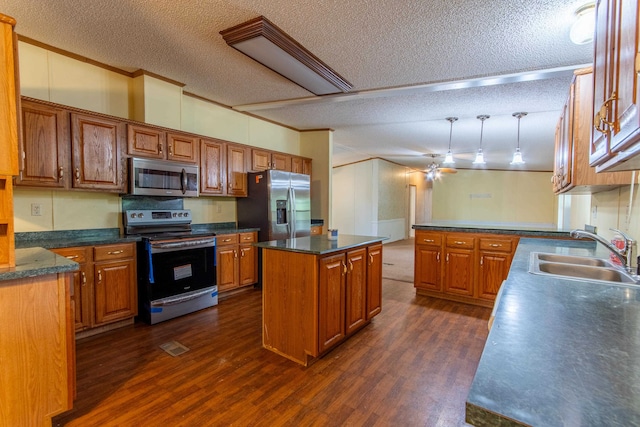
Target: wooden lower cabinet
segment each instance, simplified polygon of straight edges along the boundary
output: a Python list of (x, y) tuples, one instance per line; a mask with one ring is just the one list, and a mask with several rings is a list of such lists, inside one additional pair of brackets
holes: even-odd
[(310, 230), (310, 235), (319, 235), (323, 233), (323, 226), (321, 225), (311, 225)]
[(380, 312), (382, 307), (381, 293), (382, 273), (382, 244), (377, 243), (325, 255), (321, 255), (263, 248), (263, 346), (268, 349), (306, 366), (370, 322), (372, 318)]
[(257, 232), (225, 234), (217, 236), (216, 242), (217, 272), (217, 283), (219, 292), (226, 292), (257, 283), (258, 279), (257, 262), (257, 248), (252, 245), (257, 241)]
[(103, 245), (92, 247), (79, 247), (51, 249), (56, 253), (79, 263), (81, 269), (73, 274), (73, 285), (74, 291), (72, 303), (75, 313), (75, 331), (89, 336), (98, 328), (124, 321), (132, 320), (138, 314), (135, 248), (135, 243), (125, 243), (123, 244)]
[(71, 273), (60, 273), (41, 276), (21, 278), (2, 282), (0, 288), (0, 338), (0, 359), (2, 367), (2, 386), (0, 390), (0, 426), (51, 426), (51, 417), (72, 409), (75, 390), (75, 343), (71, 302)]
[(485, 233), (455, 233), (435, 231), (416, 230), (415, 247), (415, 268), (414, 285), (418, 294), (436, 297), (490, 307), (492, 306), (501, 284), (507, 277), (519, 237), (510, 235), (497, 235)]

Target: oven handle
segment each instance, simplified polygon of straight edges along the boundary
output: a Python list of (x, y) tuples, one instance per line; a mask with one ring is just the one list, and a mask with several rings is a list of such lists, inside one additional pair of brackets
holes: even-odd
[(207, 238), (209, 239), (186, 240), (181, 240), (173, 242), (166, 242), (158, 243), (150, 242), (150, 248), (152, 253), (175, 251), (183, 249), (194, 249), (215, 246), (215, 238)]
[(150, 305), (153, 307), (165, 306), (174, 305), (189, 301), (211, 293), (218, 293), (214, 288), (207, 288), (200, 291), (187, 294), (181, 294), (174, 297), (165, 298), (160, 300), (152, 301)]

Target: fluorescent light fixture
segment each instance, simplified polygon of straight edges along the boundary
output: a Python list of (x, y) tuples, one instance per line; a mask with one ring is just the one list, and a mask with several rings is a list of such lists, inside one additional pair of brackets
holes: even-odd
[(325, 95), (350, 91), (352, 85), (300, 44), (264, 17), (260, 17), (254, 19), (222, 31), (220, 33), (227, 44), (300, 86), (316, 95)]
[(572, 26), (570, 32), (570, 39), (575, 44), (580, 45), (592, 42), (594, 37), (595, 23), (595, 4), (591, 2), (579, 7), (576, 11), (577, 18)]

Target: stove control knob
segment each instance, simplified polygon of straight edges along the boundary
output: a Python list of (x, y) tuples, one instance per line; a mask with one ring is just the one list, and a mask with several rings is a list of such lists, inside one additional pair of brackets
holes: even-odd
[(184, 217), (188, 217), (189, 213), (187, 212), (185, 212), (184, 215)]
[(136, 216), (136, 214), (135, 213), (131, 213), (130, 216), (131, 218), (135, 218)]
[(179, 214), (178, 212), (178, 217), (182, 217), (183, 215), (183, 214), (181, 211)]
[(177, 213), (174, 212), (173, 215), (173, 217), (177, 217)]
[(138, 213), (137, 216), (139, 218), (143, 218), (143, 213)]

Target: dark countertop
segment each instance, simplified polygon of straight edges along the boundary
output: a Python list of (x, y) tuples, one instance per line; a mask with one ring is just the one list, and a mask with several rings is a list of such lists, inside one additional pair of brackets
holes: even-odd
[(562, 279), (528, 273), (531, 251), (606, 257), (609, 252), (591, 242), (522, 238), (519, 244), (495, 314), (495, 319), (484, 348), (467, 400), (467, 422), (477, 426), (623, 426), (640, 425), (640, 287)]
[(348, 235), (340, 234), (337, 240), (329, 240), (326, 235), (319, 235), (296, 238), (270, 241), (255, 243), (254, 245), (260, 248), (282, 250), (286, 251), (319, 255), (327, 254), (357, 247), (383, 241), (388, 238), (385, 237)]
[(425, 224), (416, 224), (411, 227), (417, 230), (429, 230), (451, 232), (468, 232), (481, 233), (504, 234), (516, 235), (523, 237), (545, 237), (570, 238), (569, 234), (571, 230), (565, 230), (554, 228), (538, 226), (505, 226), (486, 224), (463, 224), (441, 223), (434, 222)]
[(9, 285), (11, 280), (44, 275), (78, 270), (78, 264), (43, 248), (36, 247), (25, 249), (16, 249), (15, 254), (16, 262), (16, 266), (11, 268), (0, 268), (0, 286)]
[[(40, 247), (48, 249), (59, 248), (113, 244), (135, 242), (140, 241), (140, 236), (128, 236), (120, 234), (119, 228), (111, 228), (109, 229), (69, 230), (62, 231), (30, 232), (16, 233), (15, 242), (15, 248), (22, 248)], [(209, 235), (213, 234), (218, 235), (257, 231), (260, 229), (256, 228), (244, 228), (240, 229), (234, 228), (218, 228), (205, 225), (193, 225), (192, 233), (194, 236), (203, 235)]]

